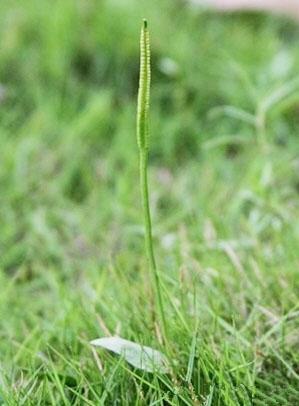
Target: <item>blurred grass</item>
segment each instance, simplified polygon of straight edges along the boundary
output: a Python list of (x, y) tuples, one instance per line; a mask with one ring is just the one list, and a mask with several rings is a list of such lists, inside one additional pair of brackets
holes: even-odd
[[(298, 372), (298, 266), (299, 206), (298, 109), (299, 27), (287, 20), (263, 15), (219, 15), (189, 7), (186, 3), (177, 1), (70, 1), (13, 1), (0, 3), (0, 222), (1, 226), (0, 241), (0, 394), (5, 405), (114, 404), (297, 405), (299, 391)], [(151, 184), (155, 239), (159, 265), (164, 275), (170, 331), (170, 347), (164, 349), (159, 342), (159, 327), (153, 323), (147, 271), (143, 250), (143, 232), (139, 193), (135, 117), (138, 74), (140, 20), (145, 16), (149, 19), (152, 39), (153, 74), (151, 124)], [(107, 354), (99, 354), (105, 371), (99, 371), (87, 341), (106, 334), (105, 330), (159, 348), (171, 356), (176, 366), (173, 376), (160, 379), (133, 371)], [(193, 365), (189, 381), (185, 379), (191, 356)], [(192, 356), (191, 343), (196, 337), (196, 350)]]

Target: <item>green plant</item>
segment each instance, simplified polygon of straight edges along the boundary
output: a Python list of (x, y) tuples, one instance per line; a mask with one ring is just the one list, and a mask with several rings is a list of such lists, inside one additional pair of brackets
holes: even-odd
[[(261, 15), (224, 16), (193, 9), (181, 2), (167, 0), (79, 1), (0, 1), (1, 37), (0, 82), (0, 226), (0, 404), (9, 406), (24, 405), (172, 405), (212, 404), (220, 406), (299, 405), (298, 298), (299, 180), (298, 175), (298, 89), (269, 107), (263, 100), (289, 83), (299, 72), (298, 25)], [(167, 354), (172, 366), (171, 374), (153, 374), (133, 368), (122, 358), (98, 347), (92, 347), (93, 359), (86, 341), (92, 338), (117, 335), (156, 350), (157, 337), (152, 327), (152, 304), (148, 299), (148, 284), (144, 275), (135, 275), (144, 251), (143, 244), (136, 244), (141, 213), (132, 206), (140, 197), (139, 183), (135, 176), (137, 155), (135, 138), (136, 80), (139, 28), (143, 14), (148, 17), (151, 40), (150, 173), (150, 191), (158, 202), (153, 220), (155, 254), (160, 272), (167, 324), (168, 344), (157, 348)], [(267, 155), (259, 145), (256, 122), (257, 112), (265, 114)], [(208, 111), (220, 105), (226, 111), (207, 120)]]
[(164, 338), (166, 338), (166, 320), (164, 310), (160, 276), (157, 267), (154, 253), (152, 231), (152, 226), (149, 199), (148, 176), (148, 163), (149, 141), (149, 117), (150, 95), (150, 81), (151, 77), (150, 56), (150, 46), (149, 33), (146, 20), (144, 18), (140, 39), (140, 74), (138, 95), (137, 116), (137, 141), (139, 150), (140, 180), (141, 194), (143, 206), (145, 233), (145, 246), (150, 270), (156, 295), (163, 328)]

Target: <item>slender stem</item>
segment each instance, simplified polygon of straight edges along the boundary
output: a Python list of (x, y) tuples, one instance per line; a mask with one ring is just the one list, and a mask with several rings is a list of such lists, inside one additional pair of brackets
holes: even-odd
[(152, 276), (157, 298), (160, 316), (162, 321), (164, 338), (166, 338), (166, 320), (164, 311), (160, 277), (156, 264), (153, 245), (152, 229), (150, 209), (149, 202), (148, 179), (147, 172), (148, 155), (148, 151), (146, 150), (140, 153), (140, 182), (142, 199), (144, 215), (145, 233), (145, 244), (147, 256)]
[(156, 274), (156, 264), (153, 247), (152, 238), (152, 230), (151, 217), (149, 203), (148, 177), (147, 173), (148, 159), (148, 154), (146, 150), (140, 154), (140, 177), (142, 200), (144, 213), (145, 233), (145, 241), (146, 249), (151, 268), (155, 271), (156, 280), (158, 277)]
[(166, 340), (166, 322), (163, 304), (163, 300), (161, 288), (161, 283), (155, 260), (153, 245), (151, 218), (149, 199), (148, 180), (147, 176), (148, 160), (149, 138), (149, 111), (150, 89), (150, 51), (149, 36), (146, 19), (144, 20), (141, 32), (140, 43), (140, 75), (138, 95), (137, 118), (137, 141), (139, 149), (140, 173), (140, 180), (141, 192), (144, 216), (145, 234), (145, 243), (146, 253), (152, 278), (158, 304), (159, 311), (163, 327), (163, 335)]

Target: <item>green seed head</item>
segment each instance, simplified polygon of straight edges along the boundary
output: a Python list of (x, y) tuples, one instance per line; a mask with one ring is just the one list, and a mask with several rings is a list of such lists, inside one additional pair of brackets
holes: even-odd
[(148, 150), (149, 134), (149, 124), (148, 124), (150, 89), (150, 51), (149, 34), (147, 26), (147, 22), (144, 18), (141, 31), (140, 42), (140, 71), (139, 86), (138, 95), (137, 118), (137, 139), (138, 145), (141, 150)]

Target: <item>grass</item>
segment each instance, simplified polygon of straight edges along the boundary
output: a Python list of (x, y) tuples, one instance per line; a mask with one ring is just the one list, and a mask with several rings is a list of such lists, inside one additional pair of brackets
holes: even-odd
[[(299, 392), (298, 249), (299, 230), (298, 179), (298, 106), (299, 28), (286, 20), (262, 15), (220, 16), (190, 8), (178, 1), (124, 2), (108, 0), (100, 4), (95, 1), (14, 1), (0, 3), (0, 81), (3, 87), (0, 109), (0, 336), (0, 397), (3, 405), (97, 405), (101, 404), (172, 405), (297, 405)], [(145, 15), (150, 22), (152, 43), (152, 76), (150, 182), (154, 240), (162, 284), (168, 331), (167, 344), (163, 344), (161, 326), (152, 317), (154, 306), (144, 254), (135, 127), (136, 100), (138, 84), (139, 37), (140, 21)], [(94, 352), (88, 343), (92, 338), (116, 333), (127, 339), (157, 348), (168, 355), (173, 365), (173, 374), (160, 376), (142, 373), (110, 354), (102, 351)]]

